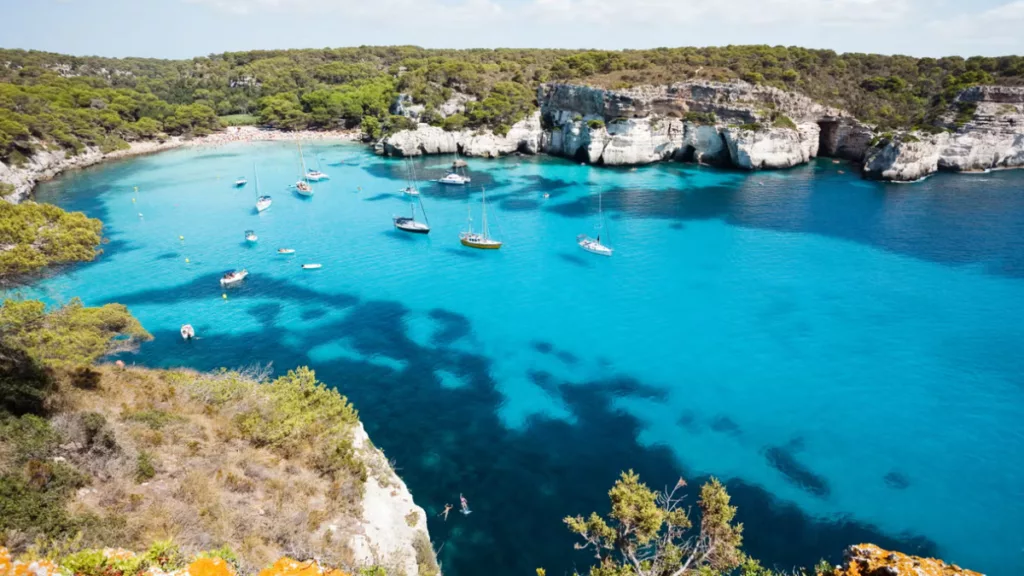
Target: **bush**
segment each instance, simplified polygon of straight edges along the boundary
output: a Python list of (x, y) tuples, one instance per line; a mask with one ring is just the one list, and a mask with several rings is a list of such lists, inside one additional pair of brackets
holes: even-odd
[(759, 131), (763, 128), (761, 124), (757, 122), (753, 122), (740, 125), (738, 129), (742, 130)]
[(446, 118), (443, 123), (443, 129), (446, 131), (459, 131), (465, 128), (468, 119), (462, 114), (455, 114)]
[(184, 417), (161, 410), (150, 409), (126, 413), (122, 416), (125, 420), (142, 424), (153, 430), (159, 430), (170, 424), (186, 421)]
[(587, 122), (589, 129), (594, 130), (599, 130), (605, 128), (605, 122), (600, 119), (592, 119)]
[(685, 122), (693, 123), (701, 125), (713, 125), (717, 123), (717, 118), (714, 112), (704, 112), (688, 111), (683, 118)]
[(417, 532), (414, 538), (413, 545), (416, 555), (416, 559), (418, 566), (418, 574), (421, 576), (436, 576), (440, 574), (440, 569), (437, 563), (435, 554), (429, 539), (425, 533), (421, 532)]
[(772, 125), (776, 128), (781, 128), (785, 129), (796, 130), (797, 128), (796, 124), (791, 119), (784, 115), (778, 114), (775, 118)]
[(143, 483), (155, 477), (156, 471), (152, 455), (146, 451), (141, 451), (138, 455), (136, 460), (135, 481), (138, 483)]
[(11, 247), (0, 251), (0, 283), (15, 281), (19, 278), (37, 272), (47, 266), (93, 260), (98, 253), (97, 248), (101, 241), (102, 223), (98, 220), (88, 218), (80, 212), (70, 213), (52, 205), (31, 203), (13, 204), (0, 201), (0, 246)]

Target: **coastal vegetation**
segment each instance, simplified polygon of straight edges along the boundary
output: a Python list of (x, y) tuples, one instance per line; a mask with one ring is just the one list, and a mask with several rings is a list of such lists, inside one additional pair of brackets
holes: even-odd
[(70, 213), (52, 205), (31, 203), (15, 205), (0, 201), (0, 285), (12, 283), (48, 266), (93, 260), (99, 252), (97, 248), (101, 243), (102, 224), (99, 220), (89, 218), (80, 212)]
[[(801, 92), (822, 103), (849, 110), (860, 119), (886, 129), (931, 128), (963, 88), (984, 84), (1024, 84), (1024, 56), (923, 58), (850, 53), (777, 46), (740, 46), (614, 51), (523, 49), (430, 50), (409, 46), (324, 49), (235, 52), (178, 61), (134, 58), (120, 59), (70, 56), (34, 51), (0, 49), (0, 161), (18, 164), (38, 149), (52, 147), (78, 154), (86, 145), (113, 151), (136, 139), (159, 138), (166, 134), (202, 134), (224, 126), (257, 122), (284, 130), (360, 127), (373, 138), (408, 126), (408, 119), (392, 114), (397, 94), (407, 94), (422, 110), (420, 120), (452, 130), (485, 126), (501, 133), (536, 107), (536, 89), (541, 82), (568, 82), (622, 89), (643, 84), (665, 84), (694, 79), (725, 81), (740, 80)], [(969, 105), (963, 106), (958, 121), (969, 117)], [(705, 124), (712, 119), (695, 116), (694, 120)]]

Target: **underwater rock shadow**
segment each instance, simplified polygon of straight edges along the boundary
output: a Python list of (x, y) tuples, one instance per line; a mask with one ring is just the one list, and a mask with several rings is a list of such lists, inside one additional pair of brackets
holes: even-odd
[(170, 304), (195, 299), (208, 298), (223, 292), (228, 294), (231, 298), (264, 298), (278, 300), (294, 300), (321, 304), (337, 308), (348, 308), (359, 303), (360, 299), (356, 296), (347, 294), (327, 294), (318, 292), (301, 285), (252, 272), (240, 286), (225, 288), (220, 286), (220, 274), (215, 273), (202, 276), (184, 284), (158, 289), (145, 290), (112, 297), (108, 300), (129, 306), (141, 304)]

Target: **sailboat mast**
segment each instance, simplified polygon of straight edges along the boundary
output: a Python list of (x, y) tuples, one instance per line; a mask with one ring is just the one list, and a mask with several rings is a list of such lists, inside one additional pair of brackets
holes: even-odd
[(486, 190), (482, 188), (482, 221), (483, 233), (484, 237), (489, 239), (489, 233), (487, 220), (486, 203)]
[(259, 196), (259, 180), (257, 167), (255, 161), (253, 164), (254, 169), (255, 179), (256, 195)]
[(300, 155), (300, 161), (302, 173), (301, 178), (308, 183), (307, 176), (306, 168), (302, 151), (301, 146), (301, 142), (299, 142), (298, 147)]

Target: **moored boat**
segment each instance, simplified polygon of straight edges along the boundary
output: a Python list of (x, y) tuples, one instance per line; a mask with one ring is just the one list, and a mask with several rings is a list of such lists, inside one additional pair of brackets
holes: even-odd
[(186, 324), (180, 327), (180, 333), (183, 339), (187, 341), (193, 339), (195, 336), (195, 331), (192, 325)]
[(599, 198), (598, 221), (594, 228), (597, 230), (596, 238), (591, 238), (584, 234), (577, 235), (577, 244), (584, 250), (596, 254), (604, 256), (612, 256), (614, 250), (601, 242), (600, 232), (604, 225), (602, 197), (599, 191)]
[(482, 232), (478, 233), (473, 231), (472, 225), (471, 208), (468, 220), (468, 229), (460, 234), (460, 241), (463, 246), (479, 249), (500, 249), (502, 245), (501, 241), (490, 238), (486, 208), (486, 193), (484, 189), (482, 196)]
[(454, 161), (450, 170), (445, 176), (437, 180), (438, 183), (445, 185), (464, 185), (471, 182), (471, 178), (464, 172), (467, 165), (465, 161), (458, 159), (458, 155), (456, 151), (456, 160)]
[(313, 270), (322, 268), (322, 264), (318, 263), (307, 263), (309, 264), (304, 264), (302, 265), (302, 269), (309, 270)]
[(247, 179), (244, 177), (240, 177), (234, 181), (234, 186), (239, 187), (244, 187), (247, 183)]
[(297, 143), (300, 159), (301, 170), (300, 175), (300, 180), (296, 183), (295, 187), (298, 194), (309, 197), (313, 196), (313, 190), (309, 183), (308, 173), (305, 164), (301, 146), (301, 142)]
[(329, 179), (328, 175), (318, 170), (309, 170), (306, 175), (307, 180), (316, 182)]
[(272, 198), (269, 196), (259, 196), (256, 203), (256, 208), (258, 212), (262, 212), (269, 208), (272, 204)]
[(235, 270), (227, 271), (221, 278), (219, 283), (223, 286), (228, 286), (235, 285), (243, 281), (247, 277), (248, 273), (246, 269)]
[(290, 248), (281, 248), (277, 250), (278, 254), (282, 254), (286, 255), (295, 253), (295, 250)]
[(256, 233), (252, 230), (245, 230), (245, 239), (247, 242), (254, 243), (258, 241), (258, 237)]

